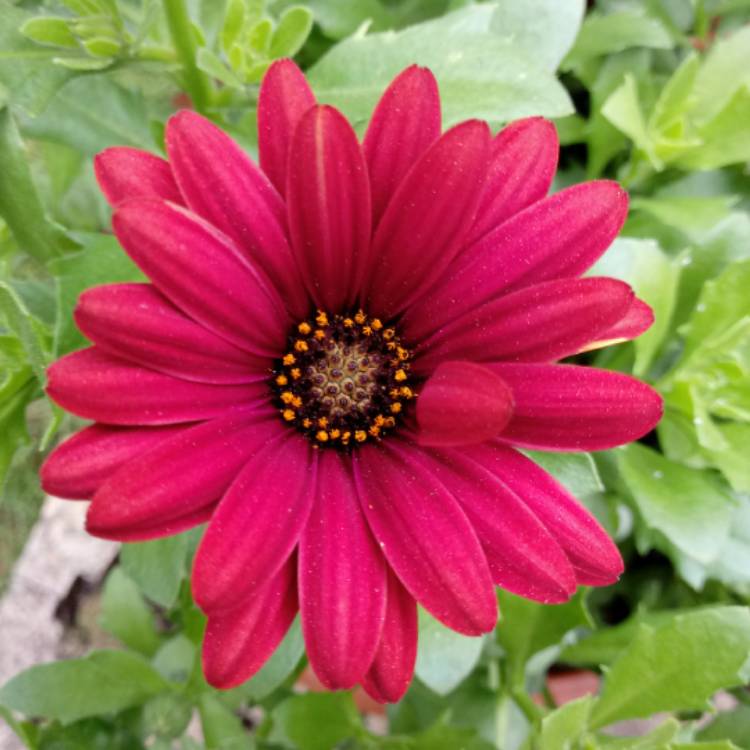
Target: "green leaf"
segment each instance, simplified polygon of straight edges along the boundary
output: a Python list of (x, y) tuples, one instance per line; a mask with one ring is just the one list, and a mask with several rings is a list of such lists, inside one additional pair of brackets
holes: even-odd
[(229, 69), (217, 55), (207, 48), (199, 48), (196, 60), (198, 68), (212, 77), (228, 86), (238, 89), (242, 89), (243, 83), (240, 79), (233, 71)]
[(569, 702), (547, 715), (542, 721), (539, 743), (539, 750), (570, 750), (576, 746), (576, 742), (586, 731), (593, 701), (593, 696), (586, 696)]
[(99, 36), (86, 39), (83, 43), (84, 49), (91, 55), (98, 57), (111, 58), (119, 55), (122, 50), (122, 45), (120, 41), (111, 37), (103, 36)]
[(124, 572), (134, 581), (148, 598), (165, 607), (171, 607), (176, 601), (181, 582), (188, 572), (188, 560), (196, 541), (196, 531), (192, 530), (181, 534), (150, 541), (127, 544), (123, 545), (120, 559)]
[(31, 15), (8, 0), (0, 0), (0, 89), (6, 89), (11, 103), (22, 108), (31, 115), (41, 112), (55, 92), (73, 75), (72, 71), (50, 64), (59, 51), (52, 48), (41, 47), (23, 35), (18, 29), (30, 19)]
[(436, 693), (444, 695), (456, 688), (471, 672), (477, 664), (484, 642), (484, 637), (470, 637), (462, 635), (446, 627), (424, 610), (419, 608), (419, 628), (418, 649), (415, 670), (417, 677)]
[[(19, 370), (6, 372), (3, 379), (0, 383), (0, 433), (3, 437), (0, 441), (0, 490), (6, 489), (4, 485), (10, 467), (17, 450), (29, 440), (26, 422), (26, 409), (38, 386), (35, 382), (30, 368), (24, 367)], [(0, 496), (0, 505), (5, 498), (3, 492)]]
[(27, 20), (20, 26), (20, 33), (27, 38), (37, 43), (51, 45), (60, 47), (77, 48), (78, 44), (76, 37), (71, 31), (67, 20), (59, 17), (39, 16)]
[(257, 702), (265, 698), (285, 682), (294, 671), (304, 654), (304, 642), (299, 618), (296, 618), (283, 640), (265, 664), (252, 678), (237, 689), (245, 699), (251, 702)]
[(205, 693), (201, 696), (198, 707), (204, 739), (207, 750), (250, 750), (253, 746), (251, 738), (244, 728), (239, 718), (216, 695)]
[(729, 536), (730, 521), (734, 507), (731, 496), (716, 478), (709, 473), (689, 468), (668, 460), (658, 453), (640, 444), (632, 444), (618, 451), (618, 464), (639, 514), (647, 528), (659, 532), (675, 547), (699, 562), (707, 563), (717, 558)]
[[(93, 75), (73, 80), (64, 86), (54, 97), (44, 113), (32, 120), (23, 122), (23, 132), (28, 136), (69, 146), (90, 157), (111, 145), (128, 145), (148, 149), (153, 147), (146, 102), (139, 92), (123, 88), (106, 75)], [(92, 101), (97, 103), (96, 107), (89, 106)]]
[(712, 609), (679, 615), (672, 622), (657, 628), (642, 625), (629, 648), (615, 661), (607, 675), (601, 695), (592, 711), (591, 725), (601, 727), (620, 720), (649, 716), (660, 711), (683, 710), (705, 710), (709, 699), (717, 690), (743, 685), (748, 679), (748, 658), (750, 654), (750, 610), (743, 607), (717, 607)]
[(491, 22), (491, 30), (514, 44), (526, 54), (535, 59), (547, 70), (554, 72), (573, 44), (579, 31), (584, 14), (585, 4), (582, 0), (574, 0), (562, 3), (552, 0), (527, 0), (521, 3), (510, 0), (500, 0)]
[(186, 698), (178, 694), (170, 693), (160, 693), (148, 701), (143, 708), (142, 722), (146, 734), (154, 734), (159, 737), (170, 738), (179, 737), (185, 731), (192, 717), (192, 705)]
[(10, 331), (16, 335), (22, 346), (28, 362), (32, 369), (40, 385), (44, 386), (46, 382), (46, 375), (45, 370), (48, 363), (47, 344), (43, 333), (45, 329), (37, 319), (33, 317), (12, 287), (0, 280), (0, 320)]
[(619, 52), (634, 47), (645, 47), (659, 49), (670, 49), (673, 43), (669, 33), (660, 21), (653, 17), (640, 12), (625, 10), (604, 15), (594, 12), (587, 16), (572, 49), (562, 64), (563, 69), (573, 69), (594, 58)]
[(526, 454), (539, 466), (552, 475), (576, 497), (582, 499), (603, 492), (605, 488), (600, 477), (595, 462), (589, 453), (550, 453), (527, 450)]
[(312, 14), (308, 8), (301, 6), (293, 6), (285, 10), (281, 16), (277, 27), (272, 36), (269, 53), (271, 58), (292, 57), (301, 49), (308, 37), (312, 28), (313, 20)]
[(360, 718), (350, 693), (309, 693), (292, 696), (277, 706), (272, 713), (273, 727), (268, 738), (276, 742), (289, 743), (299, 750), (330, 750), (343, 740), (356, 735), (362, 731)]
[(353, 122), (362, 123), (367, 119), (384, 88), (404, 68), (414, 63), (430, 67), (440, 84), (444, 120), (447, 126), (472, 116), (498, 122), (531, 115), (557, 117), (569, 114), (573, 111), (568, 95), (552, 75), (513, 44), (489, 31), (490, 16), (485, 6), (479, 5), (446, 15), (439, 19), (407, 28), (403, 31), (353, 36), (337, 45), (317, 62), (308, 72), (309, 79), (320, 99), (340, 106)]
[[(7, 223), (20, 249), (41, 261), (45, 261), (70, 248), (71, 244), (62, 231), (47, 219), (29, 170), (28, 157), (14, 121), (8, 108), (0, 108), (0, 205), (0, 215)], [(2, 5), (0, 5), (0, 35), (2, 32)]]
[(223, 25), (221, 32), (221, 48), (227, 54), (239, 36), (244, 25), (245, 19), (246, 5), (244, 0), (228, 0), (226, 7)]
[(496, 631), (497, 640), (506, 652), (512, 673), (516, 681), (522, 681), (525, 664), (533, 655), (552, 646), (560, 644), (566, 634), (577, 627), (591, 627), (591, 621), (585, 606), (585, 590), (579, 590), (568, 602), (558, 605), (545, 605), (499, 590), (500, 623)]
[(677, 746), (670, 742), (677, 737), (681, 727), (677, 720), (670, 718), (648, 733), (637, 737), (617, 739), (607, 739), (603, 744), (603, 750), (663, 750), (667, 749), (672, 750)]
[(160, 645), (160, 641), (156, 631), (154, 617), (136, 585), (123, 571), (119, 566), (111, 571), (105, 583), (102, 598), (101, 626), (128, 647), (147, 656), (152, 656)]
[(44, 717), (69, 723), (82, 718), (120, 711), (142, 703), (148, 698), (167, 689), (167, 683), (143, 658), (133, 653), (118, 651), (95, 651), (85, 658), (50, 663), (31, 667), (12, 679), (0, 689), (0, 703), (31, 717)]
[(54, 64), (66, 69), (82, 73), (87, 72), (97, 72), (110, 67), (114, 62), (114, 58), (104, 58), (96, 59), (84, 57), (57, 57), (52, 60)]
[(713, 741), (730, 740), (740, 747), (750, 747), (750, 706), (739, 704), (734, 709), (719, 714), (706, 726), (697, 733), (696, 739), (704, 741)]

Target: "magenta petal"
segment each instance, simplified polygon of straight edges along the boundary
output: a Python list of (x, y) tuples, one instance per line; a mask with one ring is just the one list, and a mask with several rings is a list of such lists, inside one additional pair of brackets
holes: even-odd
[(487, 365), (511, 387), (515, 405), (512, 418), (500, 437), (503, 441), (524, 447), (546, 450), (569, 451), (605, 450), (638, 439), (654, 428), (662, 416), (663, 404), (661, 396), (650, 386), (632, 377), (616, 372), (569, 365), (522, 364), (499, 363)]
[(213, 508), (246, 461), (281, 429), (276, 416), (269, 410), (240, 412), (185, 429), (144, 454), (130, 461), (104, 483), (94, 496), (88, 513), (87, 528), (92, 535), (123, 541), (145, 540), (175, 533), (174, 527), (185, 517)]
[(611, 244), (625, 220), (627, 209), (627, 195), (615, 182), (593, 181), (565, 189), (532, 205), (487, 234), (482, 239), (466, 249), (428, 294), (412, 308), (404, 318), (401, 329), (407, 340), (417, 341), (438, 330), (449, 322), (513, 289), (554, 279), (576, 277), (586, 271)]
[(87, 290), (80, 296), (74, 315), (79, 329), (102, 350), (152, 369), (184, 379), (217, 384), (250, 382), (266, 377), (271, 361), (239, 349), (182, 314), (151, 285), (131, 283), (100, 286)]
[(258, 100), (258, 139), (260, 166), (282, 196), (286, 192), (287, 168), (290, 145), (294, 131), (303, 114), (315, 104), (315, 98), (302, 72), (292, 60), (282, 59), (273, 63), (266, 73), (261, 84)]
[(374, 541), (361, 511), (348, 457), (329, 450), (321, 453), (315, 504), (299, 543), (299, 590), (302, 625), (309, 661), (316, 675), (327, 689), (349, 689), (362, 680), (374, 658), (384, 621), (386, 606), (386, 566), (382, 554)]
[(371, 311), (386, 317), (394, 316), (425, 292), (449, 265), (458, 252), (474, 217), (484, 183), (491, 134), (486, 123), (473, 120), (458, 125), (448, 131), (429, 148), (401, 181), (378, 226), (373, 239), (373, 263), (369, 293)]
[(371, 216), (369, 181), (365, 161), (355, 133), (345, 118), (332, 107), (318, 106), (309, 110), (301, 119), (292, 139), (286, 192), (290, 234), (295, 255), (311, 296), (318, 307), (335, 313), (353, 302), (361, 274), (358, 260), (367, 257), (370, 242)]
[(448, 325), (419, 347), (420, 354), (415, 363), (415, 372), (425, 375), (447, 359), (466, 359), (479, 362), (505, 360), (550, 362), (576, 353), (587, 343), (608, 329), (626, 313), (634, 297), (631, 288), (623, 282), (607, 278), (585, 278), (550, 281), (524, 288), (481, 306)]
[(97, 180), (102, 191), (110, 204), (115, 207), (124, 201), (134, 198), (156, 198), (182, 204), (182, 197), (174, 179), (169, 163), (165, 160), (148, 152), (129, 147), (111, 147), (97, 154), (94, 160), (94, 167)]
[(404, 176), (429, 146), (440, 136), (441, 124), (440, 99), (436, 80), (429, 69), (412, 65), (397, 76), (383, 94), (373, 114), (363, 142), (363, 149), (368, 164), (372, 193), (373, 225), (377, 225), (390, 199)]
[(416, 413), (419, 426), (419, 442), (424, 445), (445, 446), (460, 445), (481, 442), (499, 434), (511, 418), (513, 407), (513, 396), (507, 385), (492, 371), (481, 365), (470, 362), (448, 361), (438, 365), (434, 372), (422, 388), (416, 406)]
[(364, 445), (357, 451), (353, 462), (359, 495), (368, 523), (387, 560), (411, 595), (438, 619), (452, 629), (467, 635), (478, 635), (493, 629), (497, 616), (497, 605), (487, 561), (475, 532), (458, 504), (443, 486), (422, 463), (420, 450), (392, 437), (380, 445)]
[(593, 339), (581, 347), (578, 351), (589, 351), (636, 338), (649, 329), (654, 322), (654, 314), (652, 308), (646, 303), (638, 298), (634, 298), (626, 313), (615, 323), (607, 329), (601, 332)]
[(477, 214), (477, 218), (467, 238), (467, 243), (472, 243), (514, 215), (547, 195), (557, 168), (559, 145), (556, 129), (553, 123), (540, 117), (533, 117), (516, 121), (508, 125), (493, 139), (487, 180)]
[(260, 669), (276, 649), (291, 625), (297, 612), (296, 570), (295, 559), (291, 558), (263, 587), (231, 610), (213, 613), (209, 617), (203, 641), (202, 659), (204, 672), (207, 682), (215, 688), (226, 690), (237, 686), (249, 679)]
[(111, 424), (128, 425), (156, 425), (203, 420), (220, 415), (230, 409), (246, 406), (265, 397), (267, 386), (262, 382), (233, 385), (219, 385), (191, 382), (160, 373), (112, 356), (93, 347), (65, 355), (48, 368), (47, 395), (62, 407), (81, 417)]
[(496, 475), (503, 484), (520, 497), (527, 506), (546, 527), (566, 554), (576, 573), (578, 583), (585, 585), (603, 585), (615, 582), (624, 568), (618, 549), (598, 522), (574, 497), (546, 472), (520, 453), (494, 441), (464, 451), (474, 460)]
[(560, 603), (568, 600), (576, 589), (575, 573), (562, 549), (553, 536), (555, 530), (548, 530), (516, 493), (478, 462), (470, 460), (473, 448), (461, 452), (452, 450), (438, 453), (433, 470), (461, 505), (475, 529), (485, 552), (494, 582), (515, 594), (545, 603)]
[(294, 317), (301, 318), (307, 314), (309, 306), (301, 278), (286, 237), (284, 204), (282, 199), (266, 177), (234, 140), (207, 119), (193, 112), (183, 111), (169, 119), (166, 130), (166, 143), (174, 174), (189, 207), (225, 234), (266, 274), (287, 304)]
[(261, 273), (243, 257), (229, 239), (192, 213), (173, 205), (156, 201), (134, 200), (120, 206), (114, 214), (113, 225), (121, 244), (140, 268), (173, 303), (196, 321), (220, 336), (240, 347), (261, 355), (278, 356), (284, 347), (287, 329), (291, 323), (280, 298)]
[(75, 499), (89, 499), (106, 480), (128, 461), (152, 449), (168, 438), (185, 429), (184, 425), (150, 428), (128, 428), (95, 424), (76, 433), (62, 443), (47, 457), (40, 470), (41, 483), (45, 492), (56, 497)]
[(313, 500), (317, 460), (308, 441), (295, 431), (281, 428), (281, 436), (252, 455), (217, 507), (196, 555), (192, 579), (193, 593), (197, 604), (206, 612), (229, 608), (237, 601), (245, 598), (260, 587), (265, 579), (276, 572), (293, 551), (308, 517)]
[(411, 682), (416, 661), (418, 626), (416, 602), (404, 588), (393, 572), (389, 568), (387, 583), (387, 604), (384, 623), (374, 660), (362, 683), (365, 690), (374, 699), (382, 703), (399, 701), (406, 692)]

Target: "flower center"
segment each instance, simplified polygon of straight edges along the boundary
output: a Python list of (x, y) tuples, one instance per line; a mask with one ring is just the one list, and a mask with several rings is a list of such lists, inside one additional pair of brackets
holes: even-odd
[(316, 446), (344, 447), (383, 437), (397, 426), (406, 403), (416, 396), (409, 384), (410, 351), (401, 345), (394, 328), (385, 328), (379, 318), (370, 318), (361, 309), (354, 314), (330, 316), (319, 310), (314, 318), (299, 323), (290, 334), (288, 352), (275, 363), (271, 386), (283, 420), (303, 432)]

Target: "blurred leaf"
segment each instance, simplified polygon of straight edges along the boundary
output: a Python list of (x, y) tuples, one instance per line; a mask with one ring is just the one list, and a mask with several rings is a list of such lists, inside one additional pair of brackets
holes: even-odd
[[(2, 438), (0, 442), (0, 490), (6, 490), (4, 486), (9, 469), (18, 448), (29, 440), (26, 422), (26, 409), (38, 386), (30, 368), (23, 367), (18, 371), (5, 370), (3, 379), (0, 383), (0, 434)], [(4, 491), (0, 498), (0, 502), (6, 499), (6, 495)]]
[(20, 26), (20, 33), (32, 41), (42, 44), (46, 44), (61, 47), (77, 48), (78, 44), (76, 37), (71, 31), (67, 20), (59, 17), (53, 17), (38, 16), (29, 19)]
[(678, 736), (680, 729), (680, 723), (671, 717), (655, 728), (640, 736), (624, 738), (605, 738), (602, 744), (602, 750), (672, 750), (683, 745), (675, 745), (670, 742)]
[(293, 6), (285, 10), (282, 14), (272, 37), (269, 53), (271, 58), (292, 57), (301, 49), (310, 33), (313, 22), (312, 14), (308, 8), (301, 6)]
[(207, 48), (198, 49), (197, 62), (198, 68), (212, 77), (228, 86), (239, 89), (243, 87), (243, 82), (227, 67), (217, 55)]
[(593, 696), (585, 696), (567, 703), (546, 716), (542, 721), (539, 743), (539, 750), (570, 750), (576, 746), (576, 742), (586, 730), (593, 700)]
[[(29, 171), (28, 157), (14, 121), (8, 108), (0, 107), (0, 215), (7, 223), (20, 249), (39, 260), (44, 261), (54, 257), (73, 245), (61, 230), (47, 219)], [(2, 33), (2, 5), (0, 5), (0, 33)]]
[(39, 320), (33, 317), (12, 287), (0, 280), (0, 321), (17, 337), (21, 344), (27, 360), (41, 386), (46, 383), (46, 375), (45, 370), (48, 362), (47, 345), (45, 338), (46, 330)]
[(733, 710), (720, 713), (706, 726), (697, 733), (696, 739), (703, 741), (713, 741), (730, 740), (740, 747), (750, 747), (750, 706), (739, 704)]
[(227, 706), (223, 704), (218, 696), (210, 693), (205, 693), (201, 696), (198, 707), (205, 744), (207, 750), (251, 750), (253, 743), (251, 737), (245, 730), (241, 721)]
[(192, 705), (185, 697), (174, 693), (160, 693), (152, 698), (144, 705), (142, 723), (146, 734), (154, 734), (158, 737), (171, 738), (179, 737), (185, 731), (192, 717)]
[(308, 71), (309, 79), (320, 99), (340, 106), (353, 122), (362, 123), (367, 119), (384, 88), (402, 69), (414, 63), (430, 67), (439, 82), (445, 123), (451, 125), (470, 116), (500, 122), (531, 115), (562, 116), (572, 112), (572, 106), (565, 91), (550, 73), (544, 70), (517, 47), (488, 30), (490, 19), (487, 8), (479, 5), (449, 14), (439, 19), (410, 27), (403, 31), (353, 36), (337, 45)]
[(114, 651), (96, 651), (84, 658), (56, 662), (34, 666), (13, 678), (0, 689), (0, 703), (29, 716), (58, 719), (64, 723), (87, 717), (119, 711), (141, 703), (149, 697), (167, 689), (167, 683), (143, 658), (130, 652)]
[(743, 607), (717, 607), (712, 609), (679, 615), (673, 622), (657, 628), (642, 625), (628, 649), (615, 661), (607, 675), (601, 695), (591, 713), (591, 726), (601, 727), (623, 719), (645, 717), (660, 711), (702, 709), (708, 708), (708, 700), (716, 691), (744, 684), (749, 679), (748, 658), (750, 654), (750, 610)]
[(591, 455), (586, 453), (551, 453), (528, 450), (524, 452), (538, 465), (553, 476), (575, 496), (580, 499), (603, 492), (605, 488), (603, 484)]
[(178, 633), (165, 641), (153, 657), (152, 662), (154, 668), (168, 680), (174, 682), (187, 682), (195, 665), (196, 657), (196, 646), (184, 633)]
[(140, 593), (137, 586), (123, 571), (121, 567), (115, 567), (108, 576), (105, 583), (102, 596), (101, 626), (128, 647), (147, 656), (152, 656), (156, 651), (160, 643), (153, 614)]
[(419, 608), (419, 626), (418, 649), (415, 670), (416, 676), (433, 691), (441, 695), (445, 695), (457, 687), (471, 672), (477, 664), (484, 642), (484, 637), (470, 637), (462, 635), (446, 627), (423, 609)]

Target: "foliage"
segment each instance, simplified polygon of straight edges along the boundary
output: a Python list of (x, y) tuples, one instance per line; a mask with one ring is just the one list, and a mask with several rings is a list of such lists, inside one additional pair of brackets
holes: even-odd
[[(250, 682), (226, 693), (212, 690), (202, 677), (199, 648), (205, 620), (192, 602), (186, 581), (200, 530), (149, 543), (126, 545), (103, 587), (101, 625), (122, 647), (27, 669), (0, 689), (0, 712), (29, 749), (91, 748), (349, 750), (567, 750), (729, 750), (750, 747), (750, 710), (745, 686), (750, 679), (750, 258), (750, 3), (745, 0), (598, 0), (587, 5), (581, 0), (491, 0), (62, 0), (55, 2), (0, 0), (0, 582), (37, 507), (39, 457), (74, 426), (44, 396), (45, 368), (53, 358), (84, 345), (70, 315), (79, 292), (96, 284), (142, 278), (108, 231), (109, 213), (93, 182), (92, 155), (113, 144), (163, 151), (163, 122), (176, 108), (190, 104), (233, 134), (252, 155), (256, 149), (255, 119), (259, 80), (274, 58), (297, 56), (320, 99), (340, 106), (361, 131), (383, 87), (398, 70), (413, 62), (432, 67), (440, 83), (446, 126), (469, 117), (487, 118), (496, 127), (523, 115), (554, 117), (563, 146), (556, 188), (596, 176), (619, 179), (631, 193), (631, 212), (625, 230), (592, 272), (623, 278), (656, 310), (656, 325), (638, 341), (580, 356), (581, 361), (634, 374), (654, 384), (665, 397), (666, 412), (657, 432), (640, 443), (598, 455), (531, 454), (589, 507), (619, 542), (628, 570), (616, 586), (580, 592), (566, 605), (544, 606), (500, 592), (501, 621), (494, 634), (475, 639), (456, 635), (422, 612), (415, 682), (402, 702), (388, 710), (388, 734), (373, 733), (363, 718), (358, 694), (299, 692), (293, 688), (305, 664), (300, 624), (296, 621), (272, 659)], [(551, 678), (584, 667), (601, 676), (599, 692), (557, 705)], [(613, 723), (667, 713), (641, 737), (613, 737)], [(730, 692), (738, 702), (732, 711), (714, 713), (716, 691)], [(197, 716), (203, 740), (193, 739), (187, 727)]]

